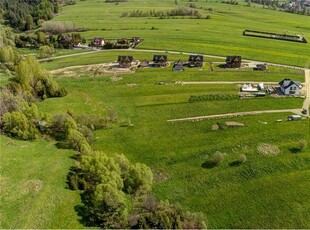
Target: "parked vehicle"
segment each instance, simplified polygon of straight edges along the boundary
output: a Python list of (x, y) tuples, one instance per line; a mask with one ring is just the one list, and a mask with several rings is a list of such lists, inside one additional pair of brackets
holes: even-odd
[(299, 115), (291, 115), (287, 117), (288, 122), (289, 121), (292, 121), (301, 120), (302, 117)]

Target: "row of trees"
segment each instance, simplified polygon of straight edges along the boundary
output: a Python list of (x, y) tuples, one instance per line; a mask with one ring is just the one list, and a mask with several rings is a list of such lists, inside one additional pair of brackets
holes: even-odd
[(153, 17), (166, 18), (178, 16), (189, 16), (193, 18), (202, 18), (202, 16), (199, 12), (198, 10), (194, 10), (190, 8), (192, 7), (177, 7), (177, 8), (165, 11), (155, 11), (154, 9), (152, 10), (146, 11), (138, 10), (134, 10), (130, 12), (123, 12), (121, 16), (124, 17)]
[(110, 156), (102, 152), (94, 152), (80, 157), (80, 165), (68, 174), (68, 182), (71, 189), (78, 189), (82, 190), (82, 205), (78, 206), (79, 213), (82, 217), (83, 223), (89, 226), (95, 226), (104, 228), (108, 228), (161, 229), (190, 229), (206, 228), (205, 219), (204, 215), (200, 213), (196, 213), (184, 212), (179, 205), (170, 204), (168, 201), (158, 201), (149, 194), (152, 188), (153, 176), (151, 169), (145, 165), (139, 163), (133, 164), (123, 155), (115, 154)]

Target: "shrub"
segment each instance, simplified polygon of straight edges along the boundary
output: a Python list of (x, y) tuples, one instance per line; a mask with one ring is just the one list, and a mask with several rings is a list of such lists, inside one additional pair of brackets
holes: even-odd
[(87, 154), (91, 152), (91, 148), (87, 141), (83, 135), (83, 134), (78, 131), (74, 129), (70, 129), (69, 132), (67, 139), (68, 147), (77, 151), (84, 154)]
[(245, 162), (247, 159), (245, 154), (241, 154), (239, 157), (239, 158), (238, 162), (241, 163)]
[(16, 111), (12, 111), (14, 112), (8, 112), (3, 115), (2, 119), (3, 131), (9, 135), (16, 138), (26, 140), (32, 140), (38, 137), (39, 136), (39, 132), (33, 122), (28, 118), (22, 112)]

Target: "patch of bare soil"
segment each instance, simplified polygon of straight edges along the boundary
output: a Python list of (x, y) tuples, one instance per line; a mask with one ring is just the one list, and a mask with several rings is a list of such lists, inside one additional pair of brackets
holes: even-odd
[(265, 155), (276, 155), (280, 153), (280, 152), (279, 148), (275, 145), (264, 143), (262, 143), (258, 145), (257, 149), (258, 153)]
[(23, 186), (21, 192), (22, 194), (26, 194), (32, 191), (37, 192), (39, 192), (42, 187), (42, 181), (38, 180), (28, 180)]
[(89, 65), (73, 66), (67, 67), (51, 71), (52, 75), (61, 75), (65, 77), (71, 77), (75, 78), (83, 76), (99, 77), (109, 75), (116, 75), (132, 73), (134, 72), (134, 67), (130, 68), (119, 68), (119, 65), (116, 63), (106, 63), (102, 64), (95, 64)]

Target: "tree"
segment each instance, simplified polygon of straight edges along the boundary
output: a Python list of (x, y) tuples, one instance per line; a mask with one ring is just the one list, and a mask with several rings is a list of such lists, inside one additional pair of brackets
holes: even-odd
[(52, 47), (45, 45), (39, 47), (40, 55), (42, 58), (50, 57), (54, 52), (55, 54), (55, 49)]
[(91, 152), (91, 148), (88, 143), (84, 136), (78, 131), (74, 129), (70, 129), (69, 132), (67, 139), (68, 145), (71, 148), (81, 153), (86, 154), (90, 153)]

